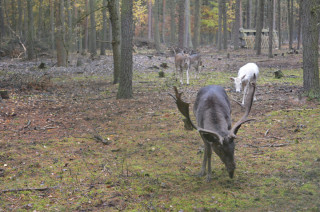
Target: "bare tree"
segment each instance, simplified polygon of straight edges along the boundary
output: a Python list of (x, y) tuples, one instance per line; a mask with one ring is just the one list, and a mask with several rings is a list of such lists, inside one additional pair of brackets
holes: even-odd
[(163, 2), (162, 5), (162, 27), (161, 38), (163, 43), (165, 43), (165, 29), (166, 29), (165, 25), (165, 21), (166, 13), (165, 15), (166, 9), (166, 0), (161, 1)]
[(251, 28), (251, 24), (252, 8), (252, 0), (247, 0), (246, 14), (247, 14), (246, 22), (246, 26), (249, 30)]
[(318, 66), (319, 51), (318, 53), (319, 47), (318, 45), (319, 41), (319, 23), (318, 25), (319, 17), (319, 7), (318, 12), (316, 7), (320, 5), (318, 0), (309, 0), (307, 1), (302, 1), (302, 13), (303, 17), (302, 18), (303, 24), (302, 22), (303, 45), (303, 85), (306, 92), (306, 95), (312, 98), (320, 98), (319, 73), (319, 64)]
[(302, 24), (302, 7), (301, 9), (302, 0), (298, 0), (299, 8), (299, 12), (298, 27), (298, 36), (297, 36), (298, 38), (297, 49), (300, 49), (301, 42), (302, 30), (301, 32)]
[(133, 61), (132, 54), (133, 50), (132, 46), (133, 36), (133, 0), (123, 0), (121, 10), (121, 70), (120, 75), (119, 86), (117, 96), (118, 99), (127, 99), (132, 98), (133, 93), (132, 88), (132, 71)]

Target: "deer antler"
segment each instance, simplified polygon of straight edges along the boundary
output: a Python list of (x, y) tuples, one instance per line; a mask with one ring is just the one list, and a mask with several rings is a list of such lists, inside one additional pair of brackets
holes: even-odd
[(256, 75), (253, 76), (253, 81), (249, 82), (248, 96), (247, 94), (246, 96), (245, 103), (244, 108), (245, 106), (245, 113), (239, 121), (232, 127), (231, 132), (231, 136), (234, 138), (242, 124), (256, 119), (247, 119), (248, 116), (251, 110), (251, 109), (253, 102), (254, 95), (256, 87)]
[(198, 131), (199, 131), (200, 134), (209, 134), (217, 139), (220, 144), (223, 144), (223, 139), (217, 132), (209, 130), (204, 129), (194, 125), (190, 118), (189, 111), (189, 107), (190, 103), (185, 103), (187, 102), (182, 101), (181, 97), (182, 93), (183, 92), (179, 93), (176, 86), (174, 86), (175, 96), (169, 93), (170, 96), (172, 96), (179, 110), (182, 114), (187, 120), (192, 127)]
[(176, 86), (174, 86), (175, 96), (169, 93), (169, 95), (173, 97), (177, 106), (179, 110), (182, 114), (187, 120), (191, 125), (193, 128), (198, 130), (198, 129), (193, 123), (190, 118), (189, 111), (189, 107), (190, 103), (183, 102), (181, 98), (182, 93), (183, 92), (179, 93)]

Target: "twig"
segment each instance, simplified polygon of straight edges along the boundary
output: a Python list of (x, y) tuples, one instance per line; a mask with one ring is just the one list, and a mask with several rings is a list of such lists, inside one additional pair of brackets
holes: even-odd
[(1, 190), (0, 193), (13, 192), (28, 191), (44, 191), (52, 189), (55, 189), (59, 187), (57, 186), (55, 186), (53, 187), (36, 188), (21, 188), (13, 189)]
[(255, 148), (259, 148), (270, 147), (281, 147), (289, 145), (290, 144), (272, 144), (260, 146), (250, 145), (252, 144), (247, 144), (247, 146)]
[(268, 134), (270, 129), (268, 129), (265, 133), (264, 135), (267, 136), (267, 134)]

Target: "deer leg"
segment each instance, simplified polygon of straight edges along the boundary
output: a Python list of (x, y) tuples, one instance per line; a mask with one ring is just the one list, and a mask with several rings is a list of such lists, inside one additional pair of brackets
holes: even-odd
[(187, 85), (189, 85), (189, 69), (188, 67), (186, 71), (187, 79)]
[(211, 181), (212, 177), (211, 161), (212, 152), (211, 145), (212, 144), (207, 143), (207, 156), (208, 170), (207, 177), (206, 181), (209, 182)]
[(181, 66), (180, 67), (180, 83), (183, 84), (183, 70)]

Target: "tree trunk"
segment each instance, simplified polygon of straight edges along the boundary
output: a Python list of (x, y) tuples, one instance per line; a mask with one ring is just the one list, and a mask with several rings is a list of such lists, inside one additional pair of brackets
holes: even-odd
[(223, 23), (223, 49), (225, 49), (226, 51), (227, 47), (227, 42), (228, 38), (227, 29), (227, 13), (226, 4), (226, 0), (222, 0), (222, 7)]
[(103, 0), (103, 6), (102, 13), (103, 25), (101, 38), (102, 42), (100, 42), (100, 55), (105, 55), (106, 53), (105, 51), (106, 47), (106, 43), (105, 43), (107, 40), (107, 21), (108, 21), (106, 12), (107, 0)]
[(33, 1), (31, 0), (27, 0), (27, 4), (28, 18), (28, 26), (27, 43), (27, 56), (28, 60), (32, 60), (34, 57), (34, 36), (33, 19), (33, 12), (32, 7), (33, 9)]
[(312, 98), (316, 98), (320, 97), (319, 78), (319, 69), (318, 62), (319, 54), (318, 52), (319, 48), (318, 43), (319, 45), (319, 28), (318, 24), (319, 18), (319, 14), (315, 10), (317, 5), (319, 5), (318, 0), (310, 0), (306, 1), (302, 1), (302, 13), (303, 17), (302, 18), (303, 24), (302, 22), (303, 45), (303, 85), (306, 92), (306, 95)]
[(71, 3), (70, 1), (72, 0), (67, 0), (67, 7), (68, 23), (67, 38), (66, 45), (68, 50), (71, 51), (73, 50), (73, 46), (72, 44), (74, 39), (73, 38), (72, 21), (72, 10)]
[(273, 58), (273, 52), (272, 54), (273, 46), (273, 22), (274, 24), (273, 20), (274, 16), (273, 17), (274, 9), (274, 0), (268, 0), (269, 6), (269, 16), (268, 14), (269, 18), (269, 49), (268, 56), (269, 58)]
[(54, 15), (54, 0), (50, 0), (50, 25), (51, 29), (50, 31), (51, 45), (50, 45), (53, 52), (55, 49), (55, 30)]
[(5, 35), (6, 31), (6, 30), (4, 22), (3, 6), (3, 0), (0, 0), (0, 42)]
[(301, 32), (302, 19), (301, 21), (302, 17), (302, 9), (301, 5), (302, 7), (301, 3), (302, 5), (302, 0), (298, 0), (299, 8), (299, 13), (298, 28), (298, 42), (297, 47), (298, 51), (300, 48), (301, 42), (302, 30)]
[(15, 0), (11, 0), (10, 3), (11, 1), (11, 26), (12, 30), (15, 30), (16, 32), (16, 25), (17, 27), (16, 20), (16, 16), (17, 18), (16, 13), (16, 6), (15, 8), (16, 3)]
[(57, 66), (62, 66), (66, 67), (67, 65), (67, 54), (65, 46), (64, 37), (64, 26), (63, 28), (64, 23), (63, 19), (64, 15), (63, 16), (64, 10), (64, 2), (65, 1), (61, 0), (58, 3), (56, 0), (56, 31), (55, 29), (56, 34), (55, 35), (56, 41), (57, 59)]
[(38, 39), (41, 39), (42, 29), (42, 22), (43, 18), (42, 16), (42, 12), (43, 4), (42, 6), (43, 0), (39, 0), (38, 16), (38, 28), (37, 33)]
[(109, 0), (108, 3), (108, 9), (109, 11), (112, 28), (112, 43), (113, 53), (114, 67), (113, 84), (117, 84), (119, 80), (119, 77), (121, 65), (121, 57), (120, 38), (121, 36), (120, 21), (119, 0)]
[(239, 49), (239, 34), (240, 22), (240, 18), (237, 17), (240, 17), (240, 2), (241, 4), (240, 0), (236, 0), (235, 16), (234, 31), (234, 49), (237, 50)]
[(259, 1), (260, 0), (255, 0), (255, 7), (254, 18), (254, 22), (253, 26), (256, 30), (257, 26), (258, 13), (258, 9), (259, 5), (258, 7)]
[(148, 39), (151, 40), (152, 40), (152, 0), (148, 0)]
[(165, 43), (165, 31), (166, 25), (165, 27), (165, 22), (166, 14), (165, 16), (166, 6), (166, 0), (161, 1), (163, 2), (162, 7), (162, 35), (161, 33), (162, 37), (161, 35), (162, 39), (162, 42)]
[(278, 47), (280, 51), (281, 48), (282, 39), (281, 32), (281, 0), (278, 0), (277, 12), (278, 14), (277, 26), (278, 34), (279, 45)]
[(89, 0), (90, 8), (90, 36), (89, 40), (90, 44), (90, 52), (92, 57), (96, 55), (97, 54), (96, 39), (96, 29), (95, 12), (95, 0)]
[(18, 21), (17, 30), (17, 34), (19, 34), (19, 36), (22, 36), (23, 26), (23, 15), (22, 10), (23, 12), (22, 4), (21, 0), (18, 0)]
[(264, 20), (264, 0), (259, 0), (259, 11), (257, 23), (256, 30), (255, 46), (256, 52), (257, 55), (261, 55), (261, 50), (262, 32)]
[(247, 20), (246, 18), (247, 22), (246, 25), (247, 29), (251, 29), (251, 24), (252, 8), (252, 0), (247, 0), (247, 8), (246, 6), (247, 12)]
[(293, 37), (292, 39), (293, 35), (293, 16), (292, 12), (293, 10), (293, 6), (291, 0), (287, 0), (288, 10), (288, 16), (289, 32), (289, 49), (292, 49)]
[(160, 2), (159, 0), (155, 0), (154, 4), (154, 8), (153, 13), (154, 11), (153, 17), (154, 15), (154, 39), (155, 47), (157, 52), (160, 52), (160, 39), (159, 22), (159, 2)]
[(171, 4), (170, 7), (170, 20), (171, 18), (170, 23), (170, 38), (171, 46), (175, 45), (176, 41), (176, 23), (175, 16), (176, 0), (171, 0), (170, 3)]
[(178, 38), (178, 47), (181, 49), (185, 48), (184, 47), (184, 36), (185, 38), (184, 34), (185, 30), (184, 31), (185, 23), (184, 25), (185, 20), (184, 16), (185, 8), (185, 0), (179, 0), (179, 30), (178, 35), (179, 33)]
[(132, 56), (133, 48), (132, 44), (133, 40), (133, 0), (123, 0), (121, 10), (121, 71), (120, 75), (119, 86), (117, 96), (118, 99), (127, 99), (132, 98), (133, 94), (132, 87), (132, 78), (133, 58), (133, 54)]
[(220, 51), (222, 48), (222, 0), (219, 0), (219, 4), (218, 8), (219, 6), (218, 23), (218, 50)]
[(89, 42), (89, 33), (88, 18), (90, 11), (89, 12), (89, 7), (88, 0), (85, 0), (85, 15), (84, 30), (84, 42), (83, 49), (84, 51), (88, 50)]
[(201, 12), (202, 0), (199, 0), (195, 2), (195, 7), (194, 24), (194, 48), (196, 49), (198, 48), (200, 44), (200, 40), (201, 18)]

